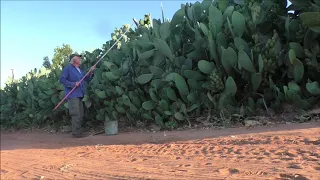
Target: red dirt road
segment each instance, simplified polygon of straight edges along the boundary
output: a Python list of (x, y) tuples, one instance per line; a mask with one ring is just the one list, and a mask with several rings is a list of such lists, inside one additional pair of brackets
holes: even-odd
[(1, 179), (137, 179), (202, 179), (238, 179), (258, 180), (272, 179), (320, 180), (320, 123), (280, 125), (274, 127), (258, 127), (248, 130), (244, 128), (217, 130), (191, 130), (170, 132), (144, 133), (121, 133), (116, 136), (93, 136), (80, 139), (70, 138), (70, 134), (50, 134), (41, 132), (17, 133), (1, 133)]

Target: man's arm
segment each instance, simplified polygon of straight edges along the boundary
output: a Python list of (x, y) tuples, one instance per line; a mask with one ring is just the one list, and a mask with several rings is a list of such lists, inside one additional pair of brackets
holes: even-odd
[(92, 71), (87, 75), (89, 76), (86, 76), (85, 80), (84, 78), (85, 81), (90, 82), (92, 80), (93, 76), (94, 75)]
[(68, 73), (69, 75), (68, 71), (69, 71), (68, 67), (64, 67), (66, 68), (63, 68), (62, 74), (60, 78), (60, 83), (64, 85), (65, 87), (72, 88), (74, 87), (76, 83), (74, 82), (72, 82), (68, 81)]
[(95, 66), (94, 66), (92, 67), (91, 67), (89, 71), (90, 71), (90, 72), (86, 78), (85, 77), (85, 81), (89, 82), (90, 81), (93, 79), (94, 73), (93, 72), (95, 68)]

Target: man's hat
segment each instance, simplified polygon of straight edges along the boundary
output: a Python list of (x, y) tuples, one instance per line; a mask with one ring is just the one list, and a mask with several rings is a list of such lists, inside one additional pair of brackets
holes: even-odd
[(70, 60), (75, 57), (82, 57), (82, 55), (76, 54), (71, 54), (69, 58), (69, 60)]

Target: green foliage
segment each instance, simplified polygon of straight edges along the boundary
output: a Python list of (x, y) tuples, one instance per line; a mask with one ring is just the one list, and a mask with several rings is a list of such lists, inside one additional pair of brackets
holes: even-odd
[(144, 17), (144, 19), (140, 19), (139, 21), (139, 25), (141, 26), (145, 26), (148, 27), (151, 23), (150, 15), (145, 14)]
[(69, 61), (69, 57), (73, 52), (72, 48), (69, 46), (71, 45), (63, 44), (62, 47), (58, 47), (54, 49), (54, 56), (52, 60), (52, 66), (55, 68), (62, 67), (68, 63)]
[(51, 64), (50, 60), (49, 60), (48, 56), (45, 56), (43, 59), (43, 64), (41, 65), (47, 69), (50, 69), (52, 65)]
[[(174, 128), (183, 123), (191, 124), (193, 119), (208, 110), (217, 115), (225, 115), (239, 112), (239, 108), (243, 106), (253, 114), (255, 110), (268, 108), (279, 109), (284, 102), (292, 104), (304, 110), (308, 109), (319, 100), (320, 94), (319, 78), (320, 74), (320, 39), (318, 14), (319, 10), (319, 1), (293, 1), (293, 5), (286, 8), (287, 0), (272, 0), (268, 1), (254, 0), (237, 1), (233, 0), (210, 1), (206, 0), (200, 2), (183, 4), (170, 21), (151, 19), (150, 15), (146, 15), (135, 30), (126, 25), (112, 33), (111, 40), (105, 43), (101, 49), (83, 53), (84, 58), (83, 67), (88, 70), (96, 61), (98, 57), (105, 53), (119, 37), (123, 36), (122, 40), (106, 55), (95, 71), (95, 76), (87, 87), (87, 94), (83, 100), (87, 108), (86, 116), (93, 121), (115, 120), (121, 117), (134, 124), (138, 120), (153, 122), (163, 128)], [(67, 118), (67, 104), (63, 105), (56, 111), (52, 112), (53, 107), (64, 97), (63, 87), (58, 82), (65, 57), (73, 52), (69, 46), (64, 45), (61, 49), (57, 47), (51, 70), (32, 71), (20, 80), (8, 84), (1, 92), (1, 122), (3, 126), (30, 126), (59, 121), (62, 117)], [(289, 10), (297, 10), (292, 14), (288, 13)], [(123, 33), (129, 28), (128, 34)]]

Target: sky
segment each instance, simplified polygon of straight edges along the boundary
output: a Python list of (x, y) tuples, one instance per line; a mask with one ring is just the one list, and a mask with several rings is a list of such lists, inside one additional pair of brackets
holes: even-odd
[(74, 51), (80, 52), (83, 50), (92, 50), (97, 48), (101, 48), (103, 44), (111, 38), (111, 34), (117, 26), (118, 28), (125, 24), (132, 24), (134, 16), (138, 20), (143, 18), (145, 14), (151, 13), (152, 18), (161, 18), (161, 2), (163, 4), (165, 17), (171, 19), (174, 13), (180, 8), (182, 3), (191, 2), (196, 2), (194, 1), (169, 0), (163, 1), (101, 1), (42, 1), (2, 1), (1, 2), (1, 88), (11, 74), (11, 69), (14, 69), (14, 75), (16, 80), (35, 68), (39, 69), (42, 65), (43, 57), (47, 56), (51, 59), (53, 56), (54, 48), (63, 44), (69, 44)]
[(39, 69), (42, 65), (43, 57), (47, 56), (51, 59), (53, 56), (54, 48), (63, 44), (70, 44), (74, 51), (80, 52), (84, 50), (92, 50), (97, 48), (101, 48), (106, 41), (110, 40), (111, 34), (116, 27), (120, 27), (124, 24), (133, 24), (132, 18), (134, 17), (138, 20), (144, 17), (144, 14), (151, 13), (152, 18), (161, 18), (161, 3), (163, 4), (165, 17), (171, 19), (174, 13), (180, 8), (182, 3), (191, 2), (196, 2), (193, 0), (185, 1), (177, 0), (153, 1), (149, 0), (139, 1), (109, 1), (105, 0), (95, 1), (73, 0), (75, 1), (37, 1), (33, 0), (25, 1), (15, 1), (1, 0), (1, 88), (9, 76), (11, 76), (11, 69), (14, 69), (15, 79), (20, 78), (35, 68)]

